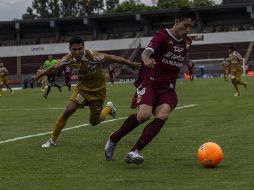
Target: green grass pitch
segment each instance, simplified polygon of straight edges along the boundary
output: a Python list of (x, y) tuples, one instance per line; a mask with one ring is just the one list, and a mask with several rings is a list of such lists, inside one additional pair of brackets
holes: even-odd
[[(254, 115), (254, 78), (244, 78), (248, 83), (248, 89), (240, 88), (242, 94), (238, 97), (233, 96), (235, 92), (231, 83), (224, 82), (222, 78), (198, 79), (193, 82), (178, 80), (177, 89), (179, 101), (178, 107), (194, 104), (198, 104), (195, 106), (176, 110), (169, 114), (169, 118), (164, 127), (156, 138), (141, 152), (146, 161), (141, 165), (127, 165), (123, 160), (124, 155), (128, 152), (142, 131), (144, 126), (142, 125), (120, 141), (116, 149), (113, 160), (109, 162), (105, 161), (103, 155), (104, 145), (111, 131), (118, 129), (124, 119), (107, 122), (94, 127), (90, 125), (62, 132), (58, 140), (56, 148), (42, 149), (41, 145), (49, 138), (49, 134), (14, 140), (10, 143), (6, 140), (32, 135), (50, 132), (57, 117), (62, 111), (71, 93), (65, 87), (60, 94), (57, 89), (53, 89), (47, 100), (42, 98), (39, 89), (30, 89), (15, 91), (14, 96), (5, 91), (0, 99), (0, 190), (68, 190), (72, 189), (79, 190), (122, 190), (126, 189), (139, 190), (216, 190), (220, 189), (227, 190), (251, 190), (254, 186), (254, 163), (253, 159), (254, 151)], [(130, 100), (135, 89), (132, 84), (117, 84), (113, 86), (107, 86), (107, 101), (113, 101), (118, 111), (117, 118), (125, 117), (136, 111), (129, 108)], [(204, 168), (197, 162), (197, 151), (200, 145), (209, 141), (217, 142), (222, 148), (224, 153), (223, 161), (215, 168), (211, 169)], [(89, 108), (78, 110), (69, 120), (66, 126), (68, 128), (88, 123)]]

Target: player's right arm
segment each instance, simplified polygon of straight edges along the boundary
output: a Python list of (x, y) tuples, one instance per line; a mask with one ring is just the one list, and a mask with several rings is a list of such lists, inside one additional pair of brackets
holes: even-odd
[(162, 46), (165, 40), (164, 39), (161, 32), (157, 32), (159, 33), (155, 33), (153, 37), (150, 41), (150, 42), (147, 48), (142, 52), (141, 57), (145, 67), (152, 68), (154, 68), (154, 66), (156, 63), (155, 59), (150, 57), (156, 52), (156, 51), (158, 48)]
[(51, 73), (53, 73), (60, 69), (62, 66), (61, 62), (58, 62), (58, 63), (50, 67), (41, 73), (33, 77), (32, 77), (31, 81), (33, 81), (37, 80), (41, 77), (47, 75)]
[(152, 58), (151, 57), (152, 53), (153, 55), (153, 50), (151, 48), (147, 48), (142, 52), (141, 57), (144, 64), (144, 66), (148, 67), (149, 68), (154, 68), (154, 66), (156, 63), (154, 59)]

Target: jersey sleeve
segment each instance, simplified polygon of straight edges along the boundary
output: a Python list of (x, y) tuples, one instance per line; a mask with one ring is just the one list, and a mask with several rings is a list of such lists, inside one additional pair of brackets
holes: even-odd
[(241, 57), (240, 53), (236, 52), (235, 55), (237, 58), (238, 59), (241, 61), (243, 60), (242, 55)]
[(157, 50), (162, 44), (164, 44), (165, 41), (163, 37), (161, 32), (157, 32), (159, 33), (155, 33), (150, 41), (150, 42), (147, 47), (146, 49), (149, 49), (153, 51), (153, 52)]
[(62, 66), (66, 66), (71, 65), (73, 60), (72, 61), (72, 56), (69, 54), (65, 55), (60, 61), (60, 63)]
[(99, 52), (88, 50), (87, 50), (89, 54), (90, 54), (93, 61), (96, 62), (100, 63), (101, 62), (105, 62), (105, 55), (104, 57), (105, 54)]

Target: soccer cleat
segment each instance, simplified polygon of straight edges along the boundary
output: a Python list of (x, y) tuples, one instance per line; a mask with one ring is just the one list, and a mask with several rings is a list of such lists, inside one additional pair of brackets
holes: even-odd
[(56, 142), (55, 144), (52, 140), (53, 139), (49, 139), (48, 141), (43, 144), (42, 143), (42, 148), (47, 148), (56, 146)]
[(112, 102), (107, 102), (106, 107), (110, 107), (111, 109), (110, 113), (108, 114), (111, 115), (112, 117), (116, 117), (116, 109), (113, 104)]
[(104, 155), (106, 160), (109, 161), (113, 158), (114, 151), (116, 147), (117, 143), (113, 142), (110, 138), (111, 137), (109, 137), (106, 143), (104, 150)]
[(61, 86), (59, 89), (59, 92), (62, 92)]
[(234, 94), (235, 98), (237, 96), (240, 96), (240, 92), (239, 94), (238, 92)]
[(140, 155), (138, 150), (134, 150), (136, 151), (132, 151), (127, 154), (124, 158), (125, 162), (127, 162), (129, 164), (134, 163), (138, 165), (138, 164), (142, 164), (144, 162), (144, 158)]

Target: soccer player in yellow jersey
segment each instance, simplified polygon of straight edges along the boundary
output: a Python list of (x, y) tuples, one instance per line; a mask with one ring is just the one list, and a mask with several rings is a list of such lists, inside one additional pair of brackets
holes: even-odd
[(224, 59), (222, 63), (223, 70), (223, 74), (224, 80), (226, 82), (228, 82), (229, 67), (230, 63), (229, 64), (229, 59), (225, 58)]
[(12, 94), (13, 92), (9, 85), (8, 84), (8, 80), (7, 76), (9, 73), (7, 69), (6, 68), (5, 66), (4, 68), (4, 64), (0, 59), (0, 98), (2, 95), (2, 91), (3, 85), (6, 85), (7, 88)]
[(242, 81), (241, 79), (242, 67), (243, 63), (243, 59), (241, 55), (237, 52), (233, 46), (232, 46), (228, 48), (229, 56), (229, 61), (231, 68), (231, 80), (233, 85), (236, 90), (236, 94), (235, 92), (234, 96), (239, 96), (240, 94), (239, 87), (238, 89), (238, 84), (243, 85), (247, 90), (247, 82)]
[(65, 66), (69, 66), (78, 76), (78, 81), (77, 85), (66, 106), (63, 112), (59, 117), (55, 123), (51, 137), (47, 142), (42, 145), (43, 148), (51, 147), (56, 145), (56, 141), (61, 131), (64, 127), (69, 117), (79, 108), (83, 108), (88, 105), (90, 109), (90, 123), (94, 126), (107, 118), (105, 117), (109, 114), (114, 117), (116, 111), (112, 103), (113, 102), (108, 102), (103, 110), (102, 108), (106, 95), (106, 87), (105, 78), (101, 64), (101, 63), (106, 62), (116, 62), (122, 64), (128, 65), (134, 68), (138, 68), (142, 65), (139, 63), (133, 62), (118, 56), (100, 53), (86, 49), (84, 49), (84, 41), (79, 37), (72, 37), (69, 42), (69, 48), (70, 52), (62, 58), (59, 62), (38, 75), (34, 76), (31, 81), (38, 80), (42, 76), (43, 76), (56, 71), (64, 67)]
[[(45, 76), (43, 76), (38, 79), (38, 80), (41, 86), (41, 92), (44, 92), (45, 90), (45, 82), (46, 84)], [(46, 70), (42, 67), (44, 66), (41, 66), (37, 71), (36, 75), (37, 73), (37, 75), (43, 72), (44, 71)]]

